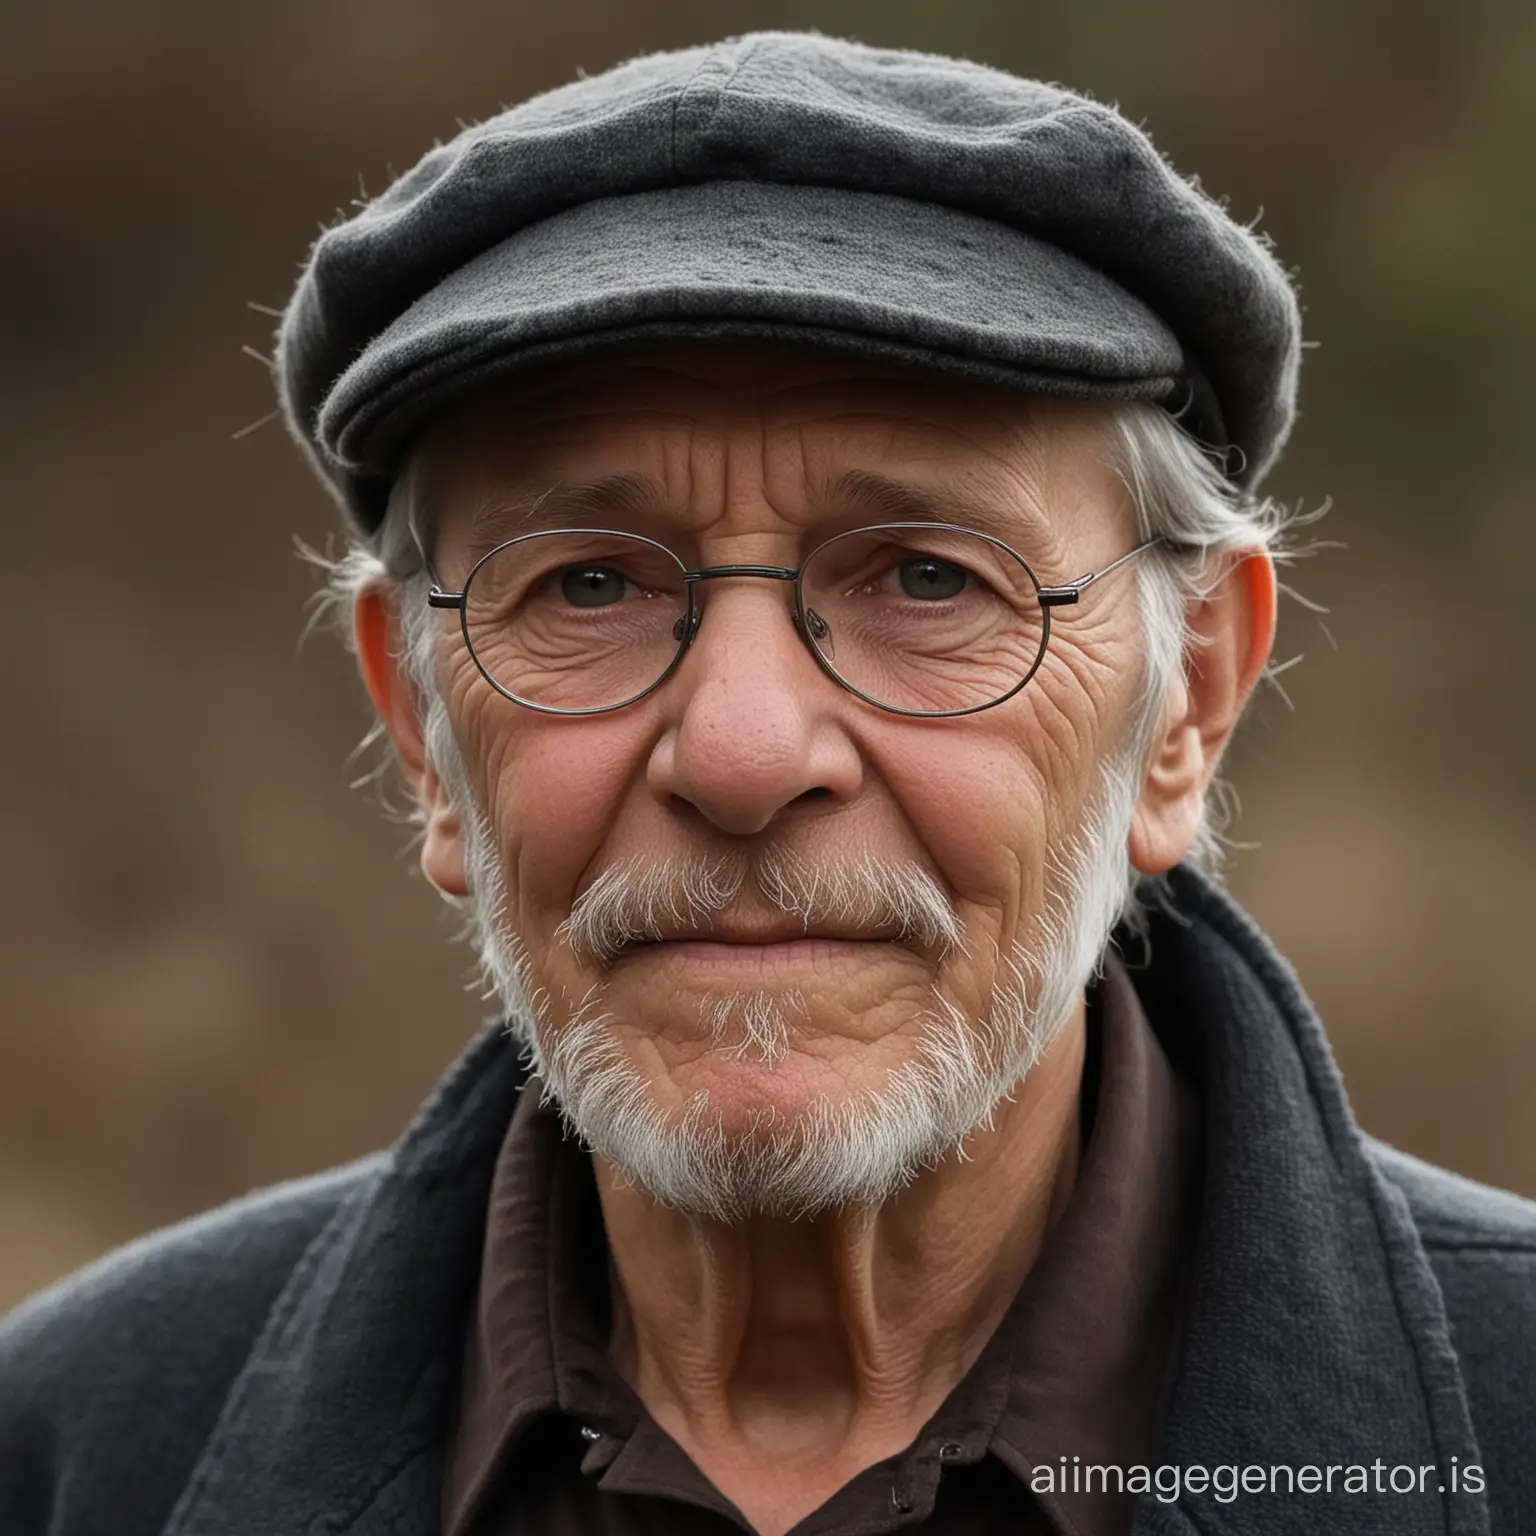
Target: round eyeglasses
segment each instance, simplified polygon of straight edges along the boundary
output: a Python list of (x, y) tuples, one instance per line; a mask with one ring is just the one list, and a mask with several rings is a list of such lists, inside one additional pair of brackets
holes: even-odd
[(707, 579), (760, 578), (793, 584), (793, 624), (818, 664), (833, 680), (873, 706), (902, 715), (951, 718), (994, 707), (1015, 696), (1037, 672), (1049, 641), (1052, 608), (1075, 604), (1088, 586), (1162, 541), (1149, 539), (1110, 564), (1063, 586), (1043, 586), (1024, 558), (996, 537), (947, 523), (904, 522), (857, 528), (826, 539), (796, 569), (769, 565), (725, 565), (692, 570), (666, 546), (642, 535), (598, 529), (539, 530), (504, 542), (479, 559), (457, 593), (435, 584), (426, 598), (431, 608), (458, 610), (468, 652), (490, 685), (513, 702), (552, 715), (589, 715), (623, 708), (649, 695), (675, 671), (700, 628), (695, 589)]

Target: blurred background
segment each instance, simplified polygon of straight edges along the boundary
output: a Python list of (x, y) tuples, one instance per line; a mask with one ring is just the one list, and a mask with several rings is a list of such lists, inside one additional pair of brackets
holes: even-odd
[(1526, 952), (1534, 895), (1532, 366), (1536, 328), (1529, 269), (1536, 217), (1536, 6), (1496, 0), (1120, 0), (737, 3), (691, 0), (303, 0), (234, 7), (175, 0), (17, 6), (0, 13), (0, 464), (4, 485), (0, 797), (0, 1307), (132, 1235), (238, 1193), (390, 1141), (484, 1014), (451, 921), (348, 760), (369, 719), (348, 659), (327, 635), (299, 645), (311, 575), (293, 556), (292, 536), (324, 544), (335, 514), (274, 422), (239, 435), (273, 407), (261, 353), (317, 229), (471, 118), (636, 53), (763, 26), (805, 27), (972, 57), (1114, 100), (1242, 220), (1258, 219), (1300, 279), (1310, 339), (1300, 424), (1272, 491), (1334, 508), (1318, 533), (1346, 543), (1293, 573), (1328, 618), (1288, 605), (1280, 654), (1304, 657), (1247, 723), (1233, 764), (1244, 807), (1234, 888), (1295, 964), (1326, 1022), (1366, 1128), (1464, 1173), (1536, 1194), (1536, 1033)]

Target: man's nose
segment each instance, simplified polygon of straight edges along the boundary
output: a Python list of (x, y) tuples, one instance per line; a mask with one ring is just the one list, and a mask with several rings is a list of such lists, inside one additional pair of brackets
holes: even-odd
[(785, 808), (808, 796), (853, 799), (861, 785), (862, 767), (858, 751), (840, 722), (847, 694), (821, 670), (798, 635), (782, 583), (728, 577), (697, 597), (702, 613), (696, 636), (678, 671), (662, 686), (670, 721), (650, 758), (647, 778), (653, 793), (686, 802), (721, 831), (750, 836), (765, 829)]

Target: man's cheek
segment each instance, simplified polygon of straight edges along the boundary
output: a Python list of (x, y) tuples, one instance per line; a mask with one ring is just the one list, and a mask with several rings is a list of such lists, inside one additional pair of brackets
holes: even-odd
[(494, 819), (526, 906), (556, 913), (556, 922), (566, 916), (580, 880), (603, 845), (638, 769), (625, 755), (587, 738), (578, 726), (568, 732), (535, 728), (522, 733), (508, 746), (496, 786)]
[(938, 765), (911, 780), (912, 792), (902, 797), (919, 841), (957, 901), (996, 911), (1017, 893), (1020, 870), (1040, 863), (1048, 818), (1048, 799), (1038, 773), (1015, 753), (982, 750), (973, 762), (948, 769)]

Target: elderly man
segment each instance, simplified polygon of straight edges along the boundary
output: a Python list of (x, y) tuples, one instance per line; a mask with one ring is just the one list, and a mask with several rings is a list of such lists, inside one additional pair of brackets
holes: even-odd
[(1135, 127), (1081, 97), (965, 64), (788, 34), (637, 60), (471, 127), (318, 243), (282, 327), (280, 368), (291, 424), (349, 515), (357, 542), (331, 573), (369, 693), (418, 802), (425, 875), (468, 912), (505, 1018), (476, 1043), (390, 1154), (250, 1199), (121, 1253), (22, 1310), (0, 1336), (0, 1507), (7, 1533), (719, 1533), (1530, 1532), (1536, 1211), (1368, 1142), (1355, 1127), (1317, 1022), (1283, 961), (1213, 881), (1219, 760), (1270, 653), (1284, 513), (1255, 494), (1290, 425), (1299, 337), (1290, 284), (1263, 245), (1167, 168)]

